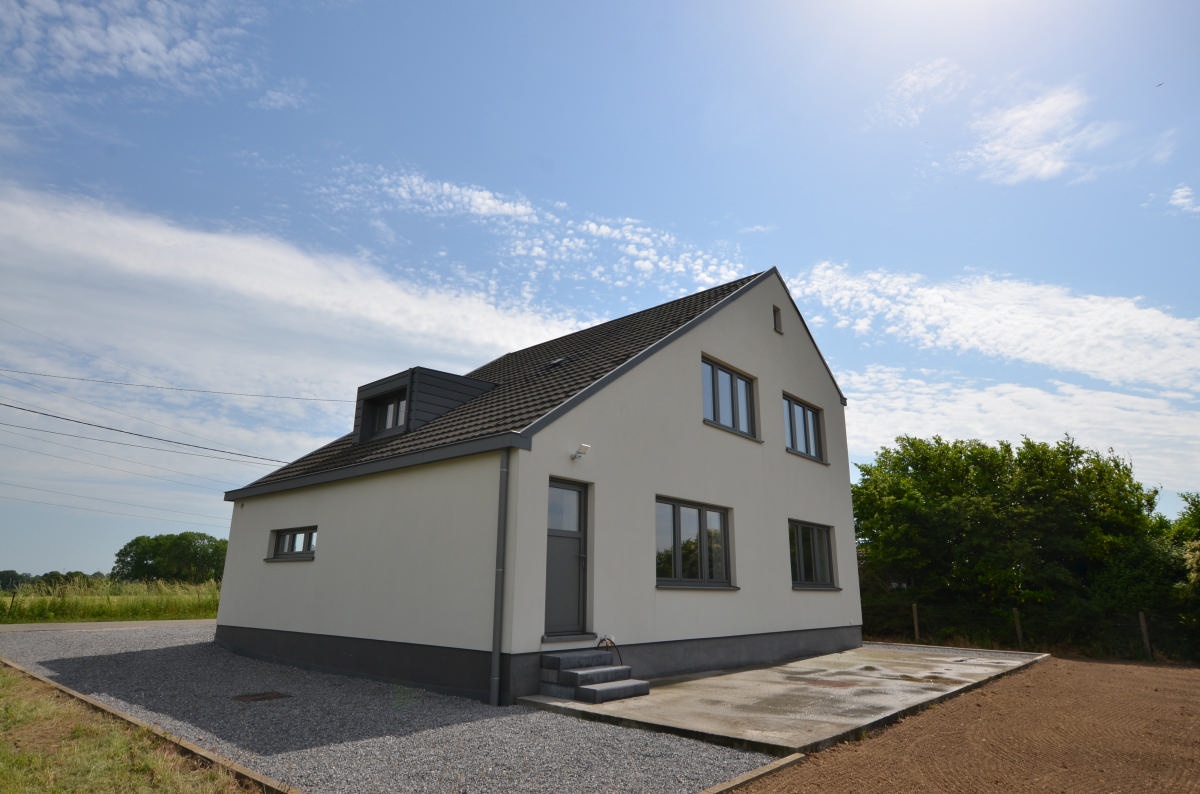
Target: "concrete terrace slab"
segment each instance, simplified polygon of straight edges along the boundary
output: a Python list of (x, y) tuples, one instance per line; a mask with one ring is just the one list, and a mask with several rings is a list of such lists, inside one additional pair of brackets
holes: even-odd
[(521, 699), (520, 703), (584, 718), (668, 732), (778, 754), (813, 751), (1030, 664), (1047, 656), (1043, 654), (923, 646), (868, 643), (859, 648), (770, 667), (653, 681), (649, 695), (601, 704), (591, 704), (540, 695)]

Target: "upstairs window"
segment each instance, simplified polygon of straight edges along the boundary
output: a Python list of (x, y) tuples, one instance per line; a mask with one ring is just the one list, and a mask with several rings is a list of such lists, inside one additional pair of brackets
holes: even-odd
[(656, 503), (656, 572), (659, 585), (696, 586), (728, 586), (730, 582), (728, 509), (724, 508), (659, 498)]
[(820, 410), (785, 395), (783, 399), (783, 405), (785, 424), (785, 443), (788, 450), (820, 461), (824, 461)]
[(753, 382), (748, 376), (733, 371), (703, 358), (702, 371), (703, 416), (705, 421), (747, 436), (755, 437)]
[(407, 418), (407, 394), (405, 390), (400, 390), (369, 401), (367, 405), (370, 436), (378, 435), (388, 431), (404, 428)]

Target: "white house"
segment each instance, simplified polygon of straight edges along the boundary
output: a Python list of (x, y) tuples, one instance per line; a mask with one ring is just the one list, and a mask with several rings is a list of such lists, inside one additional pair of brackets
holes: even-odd
[(234, 505), (216, 641), (242, 654), (405, 682), (505, 703), (539, 690), (541, 654), (615, 641), (636, 675), (645, 678), (774, 662), (857, 647), (861, 641), (861, 620), (842, 395), (777, 270), (770, 270), (509, 354), (462, 376), (416, 367), (359, 388), (353, 432), (226, 496)]

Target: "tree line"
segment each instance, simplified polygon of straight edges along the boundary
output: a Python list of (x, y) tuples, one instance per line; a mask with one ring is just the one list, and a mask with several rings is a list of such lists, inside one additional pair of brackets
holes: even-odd
[(1200, 657), (1200, 493), (1182, 493), (1185, 509), (1174, 521), (1156, 512), (1158, 491), (1135, 480), (1130, 463), (1112, 454), (1082, 448), (1069, 437), (1052, 444), (1025, 439), (1019, 444), (900, 436), (893, 447), (883, 447), (873, 463), (859, 465), (860, 480), (852, 486), (866, 632), (897, 633), (911, 625), (909, 608), (915, 603), (937, 618), (939, 639), (1004, 640), (1014, 607), (1020, 611), (1033, 642), (1112, 654), (1112, 625), (1142, 611), (1150, 615), (1175, 654)]
[(55, 588), (74, 582), (102, 580), (106, 578), (123, 582), (181, 582), (195, 584), (222, 580), (228, 541), (199, 532), (183, 532), (178, 534), (142, 535), (130, 540), (116, 553), (114, 565), (107, 577), (102, 571), (89, 574), (78, 571), (66, 572), (52, 571), (36, 576), (12, 570), (0, 570), (0, 590), (13, 591), (22, 585), (42, 585), (49, 588)]

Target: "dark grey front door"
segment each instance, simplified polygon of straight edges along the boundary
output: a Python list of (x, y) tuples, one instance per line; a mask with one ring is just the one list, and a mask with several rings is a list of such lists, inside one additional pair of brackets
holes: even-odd
[(547, 635), (579, 634), (585, 632), (586, 544), (586, 486), (552, 480), (549, 487), (546, 589), (546, 616), (545, 631)]

